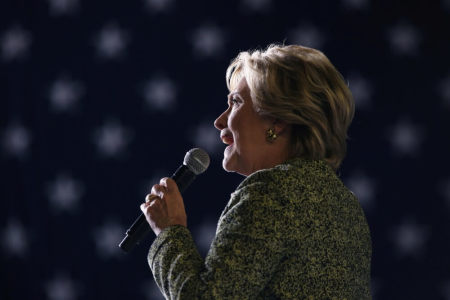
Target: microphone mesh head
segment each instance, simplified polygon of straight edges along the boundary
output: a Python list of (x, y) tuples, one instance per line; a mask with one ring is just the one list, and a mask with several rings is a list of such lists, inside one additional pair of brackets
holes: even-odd
[(193, 148), (187, 152), (184, 158), (184, 165), (186, 165), (194, 174), (198, 175), (204, 172), (209, 166), (210, 162), (210, 158), (208, 154), (203, 150), (199, 148)]

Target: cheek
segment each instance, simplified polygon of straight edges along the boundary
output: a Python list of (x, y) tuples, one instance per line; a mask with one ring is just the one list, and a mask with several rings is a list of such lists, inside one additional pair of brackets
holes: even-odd
[(234, 111), (231, 111), (229, 115), (228, 116), (227, 120), (227, 124), (230, 129), (233, 129), (234, 125), (235, 127), (236, 119), (236, 115)]
[(228, 119), (228, 128), (232, 131), (235, 136), (235, 137), (239, 136), (245, 125), (244, 122), (242, 114), (238, 110), (236, 111), (232, 111), (229, 116)]

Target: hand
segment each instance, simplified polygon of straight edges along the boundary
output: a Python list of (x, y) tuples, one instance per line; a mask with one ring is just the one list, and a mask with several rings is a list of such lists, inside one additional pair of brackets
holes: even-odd
[(152, 188), (151, 193), (146, 196), (146, 202), (140, 205), (140, 207), (145, 216), (147, 221), (155, 234), (158, 235), (165, 228), (172, 225), (181, 225), (187, 227), (187, 219), (183, 199), (174, 180), (166, 177), (161, 179), (159, 184), (155, 184)]

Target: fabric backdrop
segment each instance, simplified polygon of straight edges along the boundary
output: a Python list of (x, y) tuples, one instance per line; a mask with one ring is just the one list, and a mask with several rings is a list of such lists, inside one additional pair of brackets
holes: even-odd
[(202, 147), (211, 155), (211, 167), (184, 193), (189, 225), (203, 256), (208, 249), (221, 211), (242, 177), (222, 171), (221, 163), (224, 147), (212, 122), (226, 107), (225, 69), (239, 51), (266, 46), (271, 43), (296, 43), (321, 49), (344, 75), (356, 100), (356, 115), (350, 130), (349, 150), (340, 172), (341, 179), (358, 195), (367, 216), (373, 240), (373, 299), (450, 299), (450, 175), (449, 164), (450, 142), (450, 1), (381, 1), (369, 0), (305, 1), (243, 0), (197, 1), (153, 0), (116, 1), (52, 0), (3, 0), (0, 4), (0, 148), (1, 177), (0, 208), (0, 299), (47, 299), (51, 300), (100, 299), (161, 299), (146, 262), (146, 256), (153, 234), (129, 254), (124, 254), (117, 246), (129, 226), (140, 213), (139, 207), (150, 187), (162, 177), (171, 175), (181, 163), (186, 152), (193, 147)]

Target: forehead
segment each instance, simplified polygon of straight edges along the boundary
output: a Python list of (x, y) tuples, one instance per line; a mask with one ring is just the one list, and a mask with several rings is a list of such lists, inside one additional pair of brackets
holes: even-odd
[(236, 66), (231, 73), (229, 78), (227, 79), (229, 80), (228, 85), (230, 92), (236, 89), (236, 88), (239, 84), (244, 76), (243, 67), (241, 66)]
[(248, 95), (246, 94), (250, 95), (250, 90), (247, 82), (245, 77), (242, 76), (238, 82), (233, 86), (232, 84), (231, 88), (230, 95), (235, 94)]

